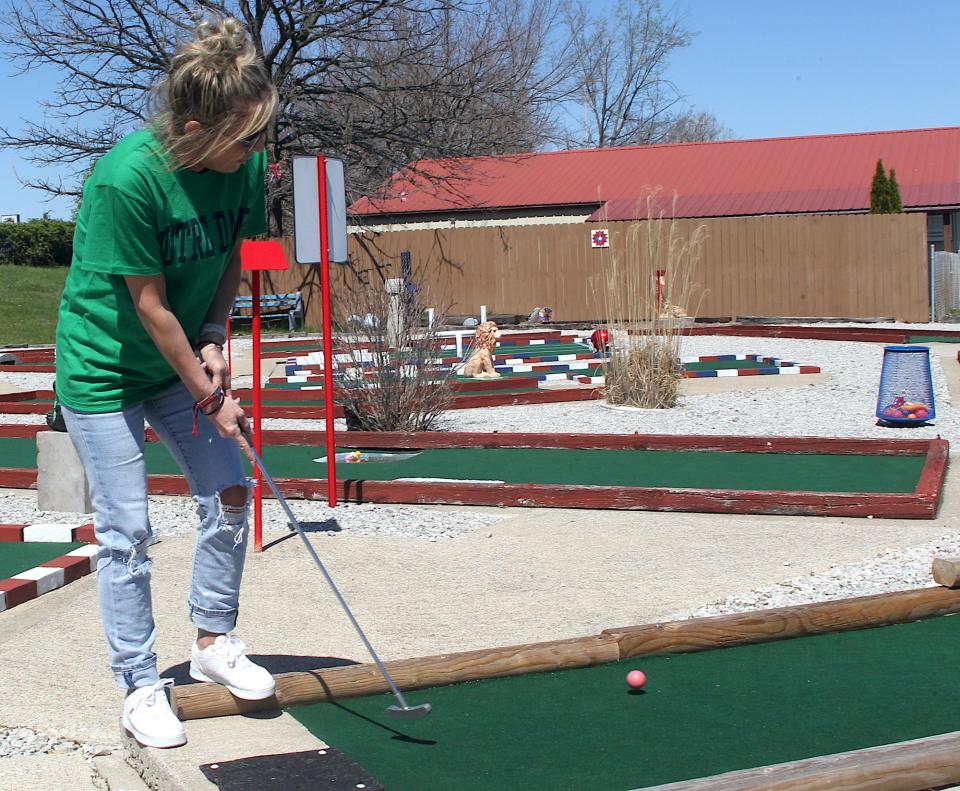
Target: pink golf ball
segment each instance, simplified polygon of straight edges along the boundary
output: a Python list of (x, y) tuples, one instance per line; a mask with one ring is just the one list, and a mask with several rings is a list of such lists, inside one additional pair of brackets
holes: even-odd
[(646, 681), (646, 676), (642, 671), (636, 670), (632, 670), (627, 674), (626, 679), (628, 686), (633, 689), (641, 689), (644, 685)]

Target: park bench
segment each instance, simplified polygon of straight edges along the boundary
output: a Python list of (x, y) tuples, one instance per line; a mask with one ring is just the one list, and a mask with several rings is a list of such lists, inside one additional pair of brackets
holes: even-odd
[[(298, 325), (302, 325), (304, 320), (302, 295), (300, 291), (286, 294), (267, 294), (259, 296), (259, 308), (261, 318), (268, 318), (287, 317), (290, 333), (294, 332)], [(253, 310), (253, 296), (238, 296), (235, 301), (230, 316), (231, 322), (251, 319)]]

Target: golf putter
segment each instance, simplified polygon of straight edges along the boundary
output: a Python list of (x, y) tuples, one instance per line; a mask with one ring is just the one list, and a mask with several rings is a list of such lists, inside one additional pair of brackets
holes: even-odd
[(431, 705), (426, 703), (415, 706), (408, 705), (401, 692), (391, 677), (351, 611), (348, 604), (320, 559), (301, 526), (265, 466), (260, 456), (253, 447), (252, 438), (247, 432), (243, 432), (254, 461), (292, 525), (299, 535), (315, 563), (321, 572), (340, 605), (372, 658), (376, 666), (393, 693), (398, 705), (387, 706), (386, 712), (393, 718), (407, 720), (418, 719), (431, 713)]

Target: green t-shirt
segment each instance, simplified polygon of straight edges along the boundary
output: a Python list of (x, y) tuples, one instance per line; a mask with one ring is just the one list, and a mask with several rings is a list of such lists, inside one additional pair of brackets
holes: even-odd
[(235, 247), (241, 239), (266, 233), (264, 186), (266, 154), (258, 151), (234, 173), (225, 174), (212, 171), (171, 170), (155, 133), (145, 128), (126, 137), (98, 161), (85, 186), (75, 230), (73, 257), (59, 309), (57, 333), (56, 386), (58, 397), (72, 410), (109, 413), (153, 397), (177, 382), (178, 376), (162, 356), (137, 316), (124, 275), (164, 275), (168, 302), (188, 338), (195, 341)]

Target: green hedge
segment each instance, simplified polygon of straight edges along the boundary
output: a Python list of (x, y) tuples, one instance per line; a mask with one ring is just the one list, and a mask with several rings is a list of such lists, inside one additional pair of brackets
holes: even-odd
[(74, 222), (56, 220), (34, 219), (21, 224), (5, 223), (0, 224), (0, 265), (38, 266), (40, 267), (67, 266), (71, 263)]

